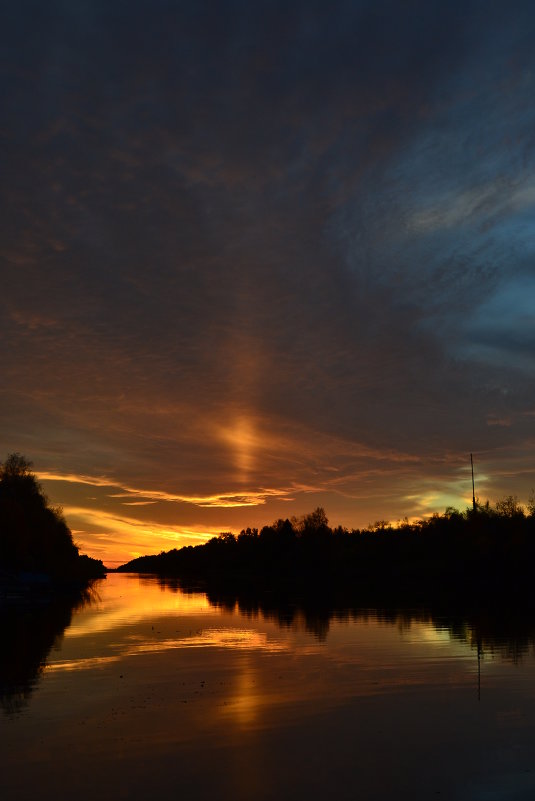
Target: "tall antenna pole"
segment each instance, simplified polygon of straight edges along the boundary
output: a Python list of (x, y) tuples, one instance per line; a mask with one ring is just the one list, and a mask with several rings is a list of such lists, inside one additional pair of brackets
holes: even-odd
[(474, 479), (474, 475), (473, 458), (472, 453), (470, 453), (471, 467), (472, 484), (473, 494), (473, 509), (475, 512), (476, 508), (475, 491)]
[(481, 699), (481, 657), (482, 653), (481, 642), (481, 637), (478, 631), (477, 640), (477, 653), (478, 675), (478, 701), (482, 700)]

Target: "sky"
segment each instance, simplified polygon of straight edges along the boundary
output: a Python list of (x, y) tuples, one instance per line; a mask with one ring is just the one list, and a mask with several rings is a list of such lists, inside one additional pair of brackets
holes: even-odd
[(1, 33), (0, 221), (0, 460), (17, 451), (29, 458), (52, 504), (60, 504), (81, 550), (112, 565), (138, 555), (202, 542), (219, 532), (262, 525), (324, 506), (331, 524), (361, 528), (379, 519), (418, 518), (471, 502), (470, 453), (475, 454), (476, 494), (483, 502), (514, 494), (525, 504), (535, 486), (535, 10), (531, 2), (480, 0), (218, 1), (20, 0), (5, 4)]

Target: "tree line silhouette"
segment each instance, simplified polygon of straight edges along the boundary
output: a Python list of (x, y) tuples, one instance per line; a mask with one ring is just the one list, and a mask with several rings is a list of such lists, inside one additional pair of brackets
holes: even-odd
[(535, 549), (535, 505), (532, 500), (525, 511), (515, 496), (509, 496), (492, 506), (488, 503), (463, 511), (453, 508), (416, 522), (403, 521), (395, 526), (381, 520), (363, 529), (331, 528), (324, 509), (318, 508), (298, 519), (280, 519), (262, 529), (246, 528), (237, 535), (223, 533), (204, 544), (137, 558), (120, 567), (119, 571), (145, 573), (179, 577), (183, 582), (272, 588), (294, 586), (349, 586), (383, 598), (401, 591), (417, 599), (432, 592), (455, 596), (461, 589), (465, 592), (498, 591), (517, 592), (531, 589)]
[(101, 561), (80, 554), (60, 508), (51, 506), (31, 469), (33, 464), (17, 453), (12, 453), (0, 467), (0, 572), (4, 584), (7, 576), (34, 575), (39, 574), (57, 582), (82, 582), (105, 575), (105, 569)]

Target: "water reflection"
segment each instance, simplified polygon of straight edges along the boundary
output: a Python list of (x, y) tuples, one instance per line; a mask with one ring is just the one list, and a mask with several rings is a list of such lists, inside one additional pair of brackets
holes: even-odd
[[(203, 801), (216, 795), (222, 801), (271, 801), (282, 798), (311, 801), (335, 793), (340, 801), (389, 801), (393, 798), (427, 801), (437, 795), (456, 801), (484, 798), (491, 787), (524, 788), (526, 796), (511, 793), (503, 798), (531, 798), (535, 783), (523, 775), (531, 767), (535, 725), (535, 661), (531, 657), (535, 632), (530, 616), (474, 608), (467, 611), (371, 605), (317, 591), (308, 597), (280, 597), (211, 591), (206, 593), (149, 578), (111, 574), (89, 604), (61, 610), (33, 610), (11, 609), (11, 622), (4, 621), (11, 661), (2, 663), (3, 702), (9, 714), (0, 716), (0, 769), (4, 797), (32, 801), (37, 794), (44, 801), (65, 797), (65, 786), (78, 801), (138, 799), (179, 790), (190, 801)], [(11, 714), (20, 710), (37, 683), (39, 689), (21, 714)], [(481, 704), (478, 700), (478, 653), (481, 667)]]
[(535, 611), (531, 603), (524, 605), (494, 606), (491, 599), (483, 599), (480, 606), (473, 605), (468, 609), (421, 604), (408, 606), (396, 605), (366, 604), (362, 597), (353, 598), (345, 592), (343, 596), (324, 592), (319, 587), (307, 595), (290, 596), (266, 593), (232, 592), (225, 589), (191, 587), (176, 580), (159, 577), (159, 584), (174, 593), (192, 597), (204, 596), (213, 607), (231, 613), (235, 612), (247, 618), (262, 618), (274, 621), (281, 628), (301, 627), (322, 642), (326, 640), (333, 622), (363, 622), (371, 619), (394, 626), (401, 631), (417, 624), (432, 626), (437, 636), (446, 635), (451, 641), (466, 644), (481, 655), (486, 654), (516, 663), (530, 653), (535, 653)]
[(0, 624), (2, 635), (2, 649), (3, 655), (0, 661), (0, 705), (8, 715), (18, 713), (25, 708), (45, 668), (52, 649), (59, 649), (64, 633), (71, 623), (74, 612), (94, 602), (97, 596), (94, 584), (77, 591), (55, 595), (50, 598), (33, 599), (29, 602), (22, 599), (0, 605)]
[[(0, 609), (4, 656), (0, 665), (0, 703), (5, 713), (14, 714), (25, 707), (45, 668), (51, 673), (96, 669), (130, 657), (194, 648), (215, 648), (238, 652), (250, 650), (274, 654), (298, 650), (302, 653), (315, 651), (310, 640), (299, 643), (284, 638), (284, 632), (304, 633), (320, 644), (326, 643), (333, 626), (370, 623), (393, 629), (397, 636), (417, 630), (419, 639), (443, 645), (468, 647), (477, 658), (479, 675), (482, 659), (495, 657), (517, 664), (527, 655), (535, 652), (535, 619), (530, 610), (473, 608), (467, 612), (445, 610), (441, 608), (380, 606), (368, 607), (347, 597), (334, 597), (318, 591), (305, 596), (243, 593), (183, 586), (176, 580), (122, 575), (109, 577), (104, 604), (94, 587), (70, 597), (58, 597), (46, 603), (27, 605), (14, 604)], [(77, 641), (90, 642), (92, 646), (84, 646), (82, 654), (72, 645)], [(63, 635), (69, 629), (68, 646), (61, 647)]]

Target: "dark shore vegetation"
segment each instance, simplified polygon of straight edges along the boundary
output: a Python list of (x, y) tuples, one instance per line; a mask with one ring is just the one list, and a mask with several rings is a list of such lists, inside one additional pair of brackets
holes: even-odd
[(19, 454), (10, 454), (0, 468), (0, 593), (3, 601), (51, 590), (85, 586), (91, 579), (105, 576), (105, 569), (101, 561), (80, 554), (60, 509), (51, 506), (31, 470), (32, 464)]
[(465, 511), (449, 508), (445, 512), (417, 522), (402, 522), (396, 526), (380, 521), (363, 530), (330, 527), (324, 510), (320, 508), (300, 519), (280, 520), (259, 530), (247, 528), (237, 536), (226, 532), (204, 544), (137, 558), (120, 567), (118, 571), (146, 573), (179, 578), (183, 587), (196, 585), (223, 591), (267, 590), (271, 593), (293, 591), (333, 597), (351, 594), (363, 603), (378, 604), (387, 601), (419, 604), (426, 601), (454, 603), (460, 600), (481, 600), (488, 605), (521, 596), (535, 598), (535, 509), (532, 501), (525, 510), (514, 496), (510, 496), (492, 507), (487, 503)]
[(5, 603), (0, 603), (0, 626), (2, 641), (2, 658), (0, 662), (0, 706), (6, 714), (16, 714), (26, 706), (46, 666), (50, 652), (60, 646), (64, 633), (71, 623), (73, 615), (76, 611), (92, 603), (97, 597), (94, 581), (89, 581), (75, 586), (62, 584), (60, 590), (51, 588), (40, 590), (30, 583), (30, 590), (22, 593), (19, 584), (13, 597), (8, 596)]

